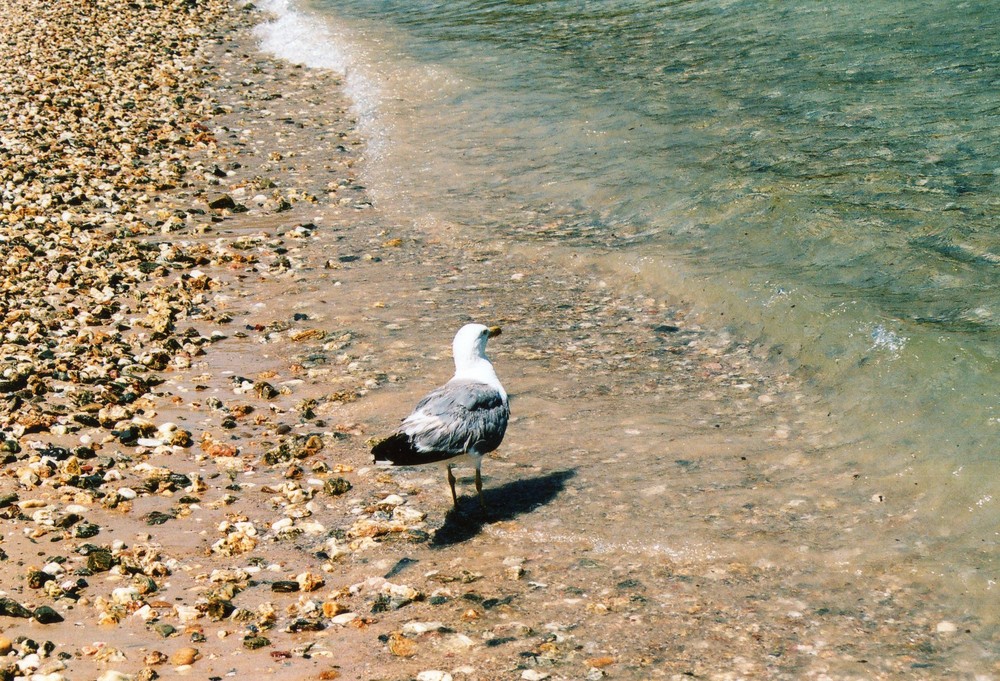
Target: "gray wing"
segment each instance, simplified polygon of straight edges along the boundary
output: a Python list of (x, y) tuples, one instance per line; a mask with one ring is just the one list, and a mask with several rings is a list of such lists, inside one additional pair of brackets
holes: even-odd
[(451, 381), (429, 394), (418, 403), (413, 413), (404, 420), (400, 430), (410, 437), (415, 448), (420, 452), (456, 455), (468, 452), (484, 454), (497, 448), (501, 443), (509, 417), (509, 406), (498, 391), (482, 383), (466, 381)]

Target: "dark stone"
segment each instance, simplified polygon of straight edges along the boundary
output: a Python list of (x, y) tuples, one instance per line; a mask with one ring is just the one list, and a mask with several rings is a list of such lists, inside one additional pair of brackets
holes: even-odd
[(76, 526), (73, 533), (75, 538), (90, 538), (99, 534), (101, 527), (93, 523), (85, 521)]
[(90, 447), (83, 446), (79, 446), (73, 449), (73, 454), (78, 458), (84, 460), (91, 459), (96, 457), (96, 453), (94, 449)]
[(270, 640), (263, 636), (256, 635), (258, 636), (248, 636), (244, 638), (243, 643), (244, 647), (253, 650), (268, 646), (271, 644)]
[(272, 385), (264, 381), (257, 381), (254, 385), (254, 391), (257, 395), (259, 397), (263, 399), (271, 399), (277, 396), (280, 393)]
[(173, 472), (168, 475), (168, 481), (174, 485), (182, 488), (191, 486), (191, 479), (187, 476), (183, 474)]
[(299, 583), (297, 581), (285, 580), (280, 580), (272, 583), (271, 588), (273, 592), (282, 593), (290, 593), (299, 591), (300, 587)]
[(339, 477), (338, 478), (325, 480), (323, 491), (332, 496), (339, 496), (349, 491), (352, 487), (351, 483), (343, 478)]
[(104, 550), (97, 550), (87, 554), (87, 568), (95, 573), (108, 571), (116, 563), (110, 551)]
[(235, 209), (237, 204), (232, 197), (227, 194), (222, 194), (209, 197), (208, 202), (209, 208), (218, 210), (227, 209), (231, 210)]
[(490, 609), (502, 605), (508, 605), (514, 600), (514, 596), (510, 595), (503, 598), (492, 598), (483, 600), (481, 604), (484, 609)]
[(79, 514), (73, 513), (68, 513), (58, 518), (55, 522), (55, 526), (60, 528), (67, 529), (79, 522), (83, 518)]
[(379, 594), (374, 601), (371, 608), (371, 613), (379, 613), (388, 611), (390, 608), (390, 598), (385, 594)]
[(20, 390), (26, 386), (28, 375), (16, 375), (10, 379), (6, 379), (0, 380), (0, 393), (11, 393)]
[(103, 475), (96, 473), (80, 477), (77, 485), (75, 486), (85, 489), (99, 489), (104, 483)]
[(59, 461), (67, 460), (71, 455), (71, 451), (65, 448), (51, 445), (39, 451), (40, 456), (50, 457)]
[(32, 617), (32, 612), (9, 597), (0, 598), (0, 616), (24, 618), (28, 618)]
[(419, 561), (406, 557), (402, 557), (384, 576), (385, 579), (390, 579), (398, 574), (411, 565), (416, 563)]
[(208, 617), (214, 621), (220, 621), (228, 617), (235, 609), (231, 601), (222, 599), (211, 599), (208, 604), (207, 611)]
[(175, 515), (158, 511), (153, 511), (144, 516), (147, 525), (158, 525), (163, 524), (170, 520), (175, 519)]
[(39, 589), (47, 582), (52, 580), (54, 576), (39, 570), (33, 570), (27, 574), (27, 583), (30, 589)]
[(52, 624), (64, 621), (64, 618), (52, 608), (48, 606), (40, 606), (34, 611), (33, 615), (35, 620), (42, 624)]
[(301, 618), (296, 620), (289, 625), (288, 631), (294, 633), (305, 631), (322, 631), (326, 626), (321, 622), (316, 620), (302, 619)]
[(161, 622), (153, 625), (152, 629), (158, 633), (161, 637), (165, 638), (169, 637), (176, 632), (176, 628), (170, 624)]
[(412, 543), (423, 543), (427, 542), (431, 539), (431, 535), (427, 531), (416, 529), (411, 529), (407, 531), (406, 540)]

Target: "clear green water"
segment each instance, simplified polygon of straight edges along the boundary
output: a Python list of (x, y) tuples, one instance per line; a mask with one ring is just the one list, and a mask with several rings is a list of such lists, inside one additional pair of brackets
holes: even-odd
[(293, 11), (277, 0), (272, 8), (284, 17), (267, 30), (264, 47), (296, 61), (341, 70), (370, 140), (370, 189), (385, 212), (426, 225), (455, 224), (488, 231), (491, 235), (593, 250), (616, 272), (693, 300), (710, 318), (756, 340), (771, 358), (790, 367), (822, 393), (846, 450), (905, 507), (913, 486), (922, 490), (912, 532), (943, 540), (987, 580), (995, 581), (1000, 499), (1000, 2), (815, 2), (550, 0), (546, 1), (316, 0)]

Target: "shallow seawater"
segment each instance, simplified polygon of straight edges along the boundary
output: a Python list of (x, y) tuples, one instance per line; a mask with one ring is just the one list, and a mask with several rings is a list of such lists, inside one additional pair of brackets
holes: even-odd
[[(1000, 74), (1000, 13), (995, 3), (754, 3), (714, 0), (687, 2), (392, 2), (314, 0), (300, 5), (272, 4), (280, 19), (260, 29), (263, 48), (292, 61), (341, 72), (368, 142), (366, 188), (387, 220), (417, 225), (430, 234), (471, 233), (571, 263), (586, 259), (614, 290), (633, 289), (692, 302), (706, 325), (749, 340), (755, 357), (795, 376), (810, 392), (797, 423), (773, 423), (756, 391), (738, 408), (728, 397), (705, 396), (721, 412), (737, 413), (731, 470), (705, 460), (713, 441), (696, 428), (689, 442), (664, 446), (658, 435), (680, 427), (666, 393), (654, 400), (626, 399), (628, 383), (663, 380), (666, 367), (636, 367), (607, 379), (616, 400), (593, 402), (594, 415), (571, 418), (609, 436), (601, 447), (579, 446), (574, 487), (587, 490), (571, 520), (553, 517), (544, 532), (580, 536), (607, 531), (607, 546), (640, 551), (676, 551), (670, 515), (685, 507), (739, 544), (749, 537), (729, 528), (760, 523), (778, 543), (809, 535), (837, 560), (904, 565), (927, 574), (951, 575), (969, 603), (987, 604), (995, 585), (1000, 485), (996, 470), (1000, 404), (1000, 167), (995, 87)], [(656, 478), (689, 477), (690, 495), (660, 506)], [(744, 518), (716, 516), (711, 504), (733, 509), (737, 495), (746, 495)], [(781, 509), (786, 536), (767, 509)], [(565, 334), (588, 337), (567, 318)], [(760, 462), (749, 471), (738, 457)]]

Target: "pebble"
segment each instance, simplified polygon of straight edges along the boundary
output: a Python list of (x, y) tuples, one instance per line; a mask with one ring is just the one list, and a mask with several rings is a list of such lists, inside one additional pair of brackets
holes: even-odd
[(520, 678), (524, 681), (542, 681), (550, 677), (550, 674), (531, 669), (528, 669), (523, 671)]
[(416, 681), (452, 681), (452, 675), (447, 672), (436, 670), (427, 670), (418, 673), (416, 677)]
[(0, 600), (0, 616), (20, 618), (31, 618), (32, 612), (16, 601), (8, 597), (2, 597)]
[(64, 621), (63, 615), (61, 615), (50, 606), (39, 606), (33, 613), (34, 619), (41, 624), (52, 624)]
[(405, 624), (402, 629), (403, 635), (418, 635), (438, 630), (444, 627), (443, 623), (438, 621), (430, 622), (421, 622), (413, 621)]
[(192, 664), (201, 657), (201, 656), (198, 650), (192, 647), (185, 647), (178, 650), (171, 655), (170, 660), (171, 664), (175, 666), (186, 666)]
[(114, 670), (107, 670), (97, 677), (96, 681), (135, 681), (134, 676)]
[(940, 634), (945, 633), (953, 633), (957, 632), (958, 628), (956, 624), (952, 622), (948, 621), (941, 621), (936, 624), (935, 631)]

